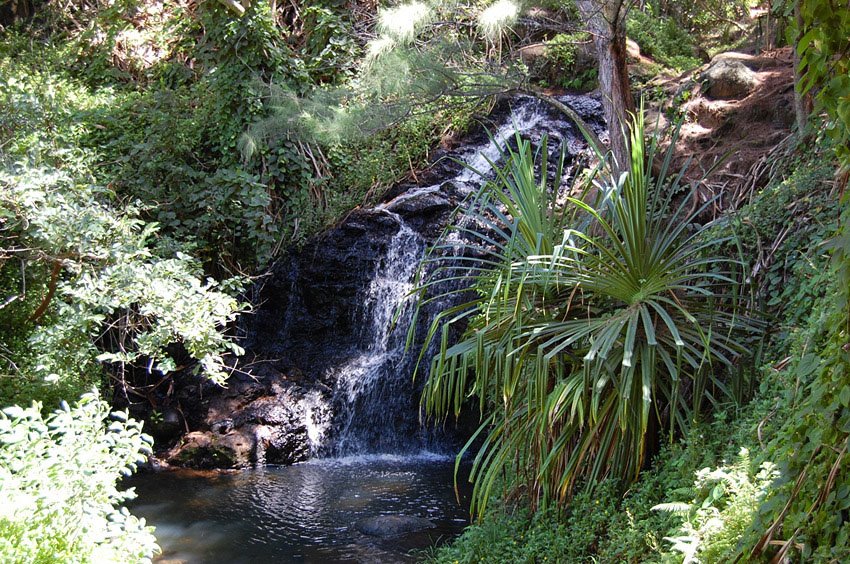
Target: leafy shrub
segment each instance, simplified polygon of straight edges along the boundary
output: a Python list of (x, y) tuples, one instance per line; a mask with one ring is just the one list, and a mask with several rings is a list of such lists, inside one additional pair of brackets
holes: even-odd
[(358, 58), (362, 53), (362, 48), (354, 41), (355, 31), (351, 22), (343, 18), (340, 11), (336, 12), (326, 7), (313, 5), (302, 8), (300, 15), (305, 30), (303, 44), (299, 51), (306, 60), (306, 69), (314, 83), (321, 84), (343, 82), (353, 76)]
[(819, 147), (788, 162), (777, 171), (776, 178), (757, 194), (751, 201), (733, 214), (730, 222), (720, 227), (714, 236), (721, 240), (734, 233), (734, 245), (727, 245), (727, 252), (754, 258), (750, 274), (757, 307), (775, 318), (775, 344), (780, 348), (771, 354), (782, 354), (788, 350), (789, 339), (794, 331), (806, 326), (814, 305), (823, 297), (833, 274), (824, 264), (830, 240), (838, 226), (839, 208), (835, 205), (831, 179), (833, 174), (827, 148)]
[[(705, 562), (734, 561), (739, 554), (744, 562), (772, 558), (782, 549), (794, 561), (844, 561), (850, 558), (847, 521), (841, 519), (850, 506), (850, 488), (846, 470), (847, 411), (847, 350), (847, 282), (836, 274), (839, 263), (830, 266), (830, 255), (848, 239), (837, 237), (840, 207), (835, 205), (830, 160), (821, 152), (807, 152), (805, 157), (793, 162), (736, 214), (737, 218), (708, 235), (711, 240), (725, 239), (734, 231), (743, 251), (730, 244), (724, 252), (757, 257), (758, 272), (750, 271), (779, 330), (772, 332), (765, 350), (769, 362), (759, 371), (756, 395), (746, 406), (728, 406), (712, 420), (691, 425), (683, 440), (661, 448), (651, 468), (644, 471), (623, 497), (606, 502), (605, 489), (587, 505), (581, 489), (560, 515), (550, 513), (535, 526), (556, 536), (571, 534), (573, 515), (588, 516), (599, 509), (608, 511), (605, 525), (575, 547), (567, 562), (682, 562), (683, 554), (662, 538), (682, 535), (681, 518), (669, 512), (651, 511), (651, 507), (673, 500), (688, 500), (688, 514), (700, 540), (698, 557)], [(466, 550), (473, 554), (525, 554), (530, 518), (523, 512), (501, 512), (497, 506), (453, 545), (438, 550), (434, 557), (442, 563), (461, 559)], [(695, 473), (704, 468), (720, 468), (737, 486), (723, 487), (713, 496), (714, 486), (726, 479), (703, 470), (704, 488), (694, 489)], [(552, 552), (538, 551), (535, 561), (555, 561), (560, 550), (557, 538), (551, 538)], [(763, 463), (775, 464), (774, 470), (760, 475)], [(749, 462), (738, 456), (742, 446), (749, 451)], [(707, 501), (703, 518), (693, 514)]]
[(850, 245), (846, 236), (850, 215), (844, 208), (839, 233), (833, 241), (833, 262), (830, 269), (829, 288), (820, 301), (815, 303), (806, 329), (793, 335), (787, 378), (795, 387), (787, 387), (777, 413), (782, 425), (774, 433), (763, 455), (765, 459), (778, 461), (781, 476), (758, 511), (757, 517), (743, 543), (745, 554), (768, 555), (778, 559), (787, 555), (814, 561), (844, 561), (850, 558), (850, 524), (843, 517), (850, 508), (850, 474), (846, 463), (850, 426), (850, 382), (847, 377), (850, 355), (847, 344), (850, 333), (850, 315), (848, 311), (850, 280)]
[(822, 0), (806, 0), (799, 2), (777, 2), (775, 8), (788, 18), (796, 10), (797, 17), (789, 18), (793, 22), (788, 37), (796, 36), (796, 47), (800, 54), (800, 70), (802, 74), (799, 88), (803, 94), (813, 93), (819, 109), (825, 110), (828, 117), (820, 131), (820, 135), (827, 136), (833, 141), (836, 154), (845, 172), (850, 168), (850, 79), (850, 38), (850, 19), (846, 10), (832, 10), (832, 5)]
[(579, 43), (592, 44), (590, 34), (583, 32), (577, 33), (560, 33), (545, 42), (545, 56), (548, 63), (556, 70), (560, 86), (568, 89), (581, 90), (590, 90), (596, 83), (598, 70), (593, 61), (584, 61), (584, 65), (580, 64)]
[(83, 396), (73, 407), (63, 404), (62, 408), (44, 417), (39, 403), (29, 408), (9, 407), (0, 412), (0, 514), (0, 560), (7, 562), (46, 562), (69, 563), (112, 562), (149, 562), (158, 549), (150, 527), (119, 506), (134, 496), (133, 492), (118, 489), (117, 484), (121, 477), (133, 471), (150, 454), (152, 440), (141, 432), (141, 424), (127, 418), (127, 412), (109, 413), (109, 406), (92, 393)]
[[(757, 403), (762, 405), (734, 423), (739, 435), (731, 441), (749, 445), (755, 456), (743, 450), (737, 462), (711, 471), (705, 469), (697, 475), (695, 502), (679, 507), (689, 520), (672, 540), (674, 550), (705, 562), (788, 558), (804, 561), (843, 561), (850, 557), (850, 528), (840, 515), (850, 507), (850, 481), (844, 467), (850, 425), (848, 415), (850, 391), (846, 381), (848, 316), (846, 306), (846, 282), (839, 275), (847, 255), (843, 251), (834, 255), (831, 267), (822, 255), (798, 261), (797, 267), (812, 260), (804, 272), (815, 272), (821, 286), (814, 296), (807, 277), (792, 279), (791, 307), (782, 309), (792, 331), (774, 336), (780, 345), (774, 349), (786, 358), (764, 370)], [(789, 322), (799, 318), (804, 325), (796, 327)], [(792, 249), (799, 243), (785, 244)], [(803, 316), (803, 304), (809, 305)]]
[(752, 3), (747, 0), (651, 0), (647, 3), (650, 11), (660, 17), (672, 19), (679, 28), (688, 32), (702, 40), (706, 38), (718, 35), (722, 36), (724, 41), (728, 39), (730, 27), (745, 18)]
[(80, 162), (90, 161), (91, 155), (79, 146), (81, 139), (88, 133), (88, 125), (81, 122), (80, 113), (99, 111), (115, 103), (117, 97), (112, 89), (106, 88), (92, 93), (78, 80), (71, 77), (63, 66), (61, 51), (47, 47), (39, 48), (35, 54), (30, 48), (30, 40), (24, 36), (9, 32), (0, 43), (0, 167), (22, 162), (32, 166), (56, 166), (76, 170)]
[[(16, 266), (16, 262), (45, 264), (51, 271), (48, 288), (37, 310), (28, 312), (30, 367), (22, 372), (40, 376), (54, 382), (96, 372), (95, 358), (124, 365), (141, 359), (159, 362), (156, 368), (165, 374), (177, 368), (167, 348), (173, 343), (181, 343), (208, 376), (221, 382), (225, 377), (222, 354), (241, 351), (223, 333), (240, 308), (236, 300), (220, 289), (236, 289), (239, 280), (230, 280), (222, 286), (200, 277), (200, 265), (183, 253), (165, 259), (153, 253), (150, 246), (157, 227), (139, 220), (137, 208), (117, 209), (101, 203), (110, 191), (77, 183), (62, 173), (25, 169), (16, 175), (0, 172), (0, 207), (10, 244), (3, 246), (2, 266)], [(12, 303), (7, 310), (11, 316), (20, 304)], [(27, 326), (14, 328), (19, 333), (27, 332)]]
[(665, 503), (654, 506), (653, 510), (670, 512), (686, 518), (679, 535), (664, 538), (671, 543), (674, 550), (683, 554), (685, 563), (698, 562), (719, 562), (734, 561), (738, 555), (737, 551), (740, 539), (750, 526), (759, 505), (778, 476), (775, 463), (763, 462), (757, 474), (753, 475), (751, 458), (748, 449), (742, 448), (735, 463), (714, 469), (704, 468), (696, 472), (694, 487), (696, 494), (690, 503)]
[[(122, 2), (85, 4), (48, 35), (45, 43), (33, 43), (28, 32), (10, 30), (0, 50), (0, 140), (10, 161), (23, 159), (31, 166), (52, 166), (83, 161), (99, 183), (110, 184), (119, 197), (151, 203), (139, 211), (142, 218), (159, 223), (162, 234), (178, 241), (203, 261), (207, 271), (219, 278), (267, 264), (284, 244), (303, 240), (346, 210), (326, 209), (317, 186), (328, 171), (322, 168), (323, 156), (312, 159), (308, 150), (283, 144), (270, 148), (269, 157), (243, 165), (235, 145), (249, 125), (266, 114), (264, 82), (276, 81), (301, 94), (320, 84), (348, 80), (359, 48), (352, 38), (350, 13), (343, 9), (312, 7), (297, 12), (297, 28), (282, 30), (268, 1), (253, 2), (241, 18), (216, 1), (193, 6)], [(327, 183), (326, 189), (345, 194), (345, 185)]]
[[(680, 562), (682, 557), (664, 537), (678, 534), (682, 519), (670, 511), (652, 511), (653, 507), (671, 499), (691, 499), (695, 496), (694, 475), (701, 468), (723, 464), (722, 460), (735, 457), (737, 445), (756, 442), (755, 429), (771, 412), (776, 403), (765, 401), (751, 404), (742, 409), (717, 413), (714, 420), (695, 424), (680, 442), (663, 445), (654, 462), (623, 495), (621, 485), (613, 480), (580, 485), (575, 496), (560, 511), (544, 510), (532, 515), (525, 508), (513, 508), (510, 502), (494, 502), (483, 519), (469, 527), (462, 536), (449, 545), (435, 550), (429, 557), (435, 562), (651, 562)], [(751, 517), (759, 504), (752, 500), (746, 506)], [(737, 536), (748, 529), (744, 527), (736, 529)], [(705, 562), (724, 562), (722, 558)], [(771, 425), (761, 424), (766, 432)]]
[(670, 18), (653, 15), (650, 8), (645, 11), (631, 9), (627, 22), (627, 34), (640, 46), (642, 51), (664, 65), (678, 71), (682, 71), (698, 66), (701, 62), (695, 55), (695, 47), (693, 38)]
[(185, 48), (194, 68), (190, 78), (175, 86), (155, 84), (139, 92), (125, 93), (113, 107), (88, 113), (85, 120), (95, 125), (81, 143), (103, 153), (103, 167), (97, 172), (110, 180), (119, 194), (157, 204), (143, 210), (143, 217), (158, 222), (166, 234), (191, 244), (212, 271), (221, 276), (228, 271), (240, 271), (268, 263), (281, 236), (274, 216), (288, 194), (270, 192), (261, 170), (242, 167), (236, 147), (238, 139), (249, 124), (263, 114), (261, 81), (273, 77), (290, 80), (304, 88), (309, 78), (278, 31), (267, 2), (256, 2), (242, 18), (236, 18), (217, 2), (200, 4), (194, 18), (184, 21), (181, 33), (183, 39), (202, 34), (204, 40)]

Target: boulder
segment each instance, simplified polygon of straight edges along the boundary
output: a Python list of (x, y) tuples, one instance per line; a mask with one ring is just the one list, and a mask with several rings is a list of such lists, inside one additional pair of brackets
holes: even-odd
[(428, 189), (401, 195), (384, 204), (384, 208), (405, 218), (420, 215), (430, 215), (436, 212), (444, 211), (453, 209), (453, 204), (444, 196), (439, 191), (439, 186)]
[(242, 432), (223, 435), (205, 431), (195, 431), (185, 435), (179, 445), (169, 452), (167, 459), (170, 464), (195, 468), (222, 468), (222, 469), (243, 467), (250, 464), (250, 455), (253, 449), (254, 443), (251, 437)]
[(556, 84), (563, 80), (565, 72), (577, 75), (586, 70), (594, 68), (596, 64), (595, 46), (591, 40), (575, 42), (574, 60), (569, 68), (564, 68), (562, 63), (553, 53), (552, 48), (544, 42), (535, 43), (523, 46), (518, 51), (521, 60), (527, 67), (532, 78)]
[(237, 382), (211, 400), (200, 429), (186, 434), (180, 442), (165, 454), (165, 459), (169, 464), (195, 468), (212, 468), (225, 469), (246, 467), (255, 464), (291, 464), (309, 459), (314, 446), (309, 433), (330, 424), (330, 409), (320, 392), (284, 381), (265, 385), (259, 382)]
[(355, 528), (363, 534), (385, 538), (397, 536), (435, 527), (434, 523), (427, 519), (419, 517), (400, 515), (384, 515), (360, 519), (355, 524)]
[(641, 52), (640, 47), (636, 42), (632, 40), (627, 38), (626, 43), (626, 50), (628, 58), (639, 60), (642, 56)]
[(721, 62), (738, 62), (744, 65), (752, 71), (759, 72), (778, 67), (780, 63), (777, 58), (769, 56), (757, 56), (736, 52), (726, 52), (717, 54), (712, 60), (712, 63)]
[(145, 431), (152, 435), (158, 442), (167, 442), (172, 440), (179, 436), (184, 430), (182, 416), (179, 411), (173, 408), (166, 408), (156, 417), (151, 417), (146, 424)]
[(739, 61), (720, 57), (716, 57), (702, 75), (702, 79), (707, 85), (707, 94), (710, 98), (719, 99), (742, 99), (749, 95), (756, 87), (758, 80), (755, 72)]

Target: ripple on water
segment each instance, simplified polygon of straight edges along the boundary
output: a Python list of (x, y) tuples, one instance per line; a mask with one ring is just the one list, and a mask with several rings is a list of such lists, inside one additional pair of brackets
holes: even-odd
[[(456, 502), (453, 489), (453, 458), (431, 453), (422, 453), (413, 456), (373, 455), (317, 460), (288, 467), (273, 467), (211, 477), (188, 476), (179, 472), (143, 475), (131, 480), (140, 496), (131, 509), (157, 527), (157, 536), (164, 551), (163, 557), (188, 563), (247, 562), (400, 562), (408, 560), (408, 550), (428, 547), (438, 540), (458, 534), (467, 523), (467, 506)], [(354, 528), (355, 521), (365, 517), (396, 514), (428, 518), (436, 528), (391, 539), (369, 538)]]

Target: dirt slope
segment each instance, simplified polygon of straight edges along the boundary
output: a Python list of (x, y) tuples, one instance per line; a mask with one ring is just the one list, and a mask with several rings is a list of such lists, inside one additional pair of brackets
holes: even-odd
[[(700, 198), (704, 200), (720, 194), (718, 208), (735, 209), (754, 191), (766, 183), (772, 168), (790, 149), (794, 122), (792, 54), (789, 47), (756, 54), (726, 53), (718, 55), (708, 64), (677, 78), (662, 77), (650, 83), (651, 87), (661, 88), (666, 95), (665, 102), (651, 106), (647, 122), (652, 124), (660, 114), (660, 124), (665, 126), (677, 111), (684, 119), (676, 149), (676, 166), (682, 166), (691, 158), (687, 177), (700, 185)], [(721, 59), (743, 64), (753, 73), (754, 85), (749, 94), (735, 99), (714, 99), (709, 95), (705, 72), (711, 65)], [(704, 174), (716, 165), (716, 169), (703, 179)]]

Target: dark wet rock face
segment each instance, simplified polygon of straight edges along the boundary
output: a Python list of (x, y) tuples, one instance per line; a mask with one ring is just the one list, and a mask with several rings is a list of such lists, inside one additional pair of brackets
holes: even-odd
[(291, 464), (308, 459), (313, 452), (316, 440), (329, 420), (328, 406), (320, 391), (312, 390), (284, 381), (268, 384), (252, 382), (236, 382), (210, 400), (199, 429), (186, 434), (181, 441), (163, 456), (169, 464), (198, 468), (238, 468), (258, 464)]
[(295, 368), (313, 378), (319, 376), (357, 345), (362, 336), (356, 315), (362, 304), (362, 295), (369, 282), (369, 275), (374, 272), (385, 255), (391, 238), (399, 229), (398, 223), (386, 213), (356, 210), (342, 223), (309, 242), (301, 252), (287, 257), (273, 267), (259, 295), (261, 305), (250, 321), (250, 339), (247, 349), (264, 357), (277, 359), (285, 370)]
[(167, 408), (159, 413), (156, 417), (150, 419), (145, 426), (145, 432), (153, 436), (158, 442), (167, 442), (176, 438), (183, 432), (184, 428), (181, 415), (179, 411), (173, 408)]
[(437, 238), (445, 225), (449, 215), (457, 205), (457, 198), (440, 187), (430, 187), (423, 190), (419, 190), (415, 188), (382, 204), (386, 210), (399, 215), (414, 230), (428, 240), (433, 240)]
[(385, 538), (394, 537), (435, 527), (434, 523), (427, 519), (413, 516), (397, 515), (387, 515), (383, 516), (372, 517), (359, 520), (355, 525), (356, 529), (362, 533), (367, 535)]

